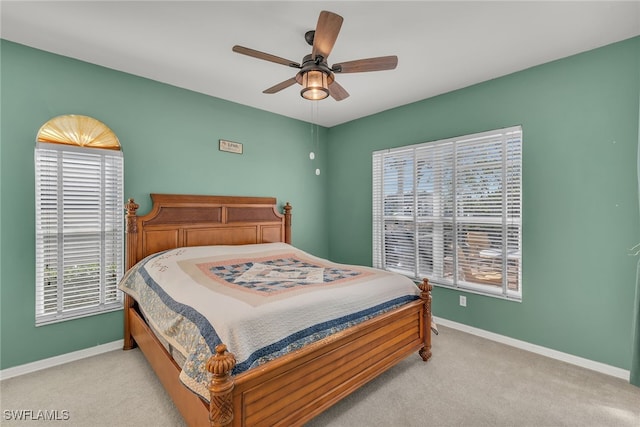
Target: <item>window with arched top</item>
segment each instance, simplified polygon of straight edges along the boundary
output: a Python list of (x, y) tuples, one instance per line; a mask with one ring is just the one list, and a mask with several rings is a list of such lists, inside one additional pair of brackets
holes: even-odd
[(35, 151), (36, 216), (36, 326), (121, 309), (122, 297), (116, 285), (123, 274), (124, 233), (123, 202), (123, 156), (118, 138), (105, 124), (93, 118), (80, 115), (63, 115), (51, 119), (42, 126), (37, 135)]

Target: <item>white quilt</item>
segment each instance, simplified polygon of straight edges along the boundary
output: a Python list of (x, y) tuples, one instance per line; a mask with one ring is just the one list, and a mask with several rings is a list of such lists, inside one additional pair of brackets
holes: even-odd
[(236, 356), (237, 364), (234, 374), (240, 373), (327, 336), (418, 298), (420, 291), (410, 279), (393, 273), (366, 267), (337, 264), (311, 255), (285, 243), (255, 245), (190, 247), (171, 250), (150, 256), (133, 267), (120, 282), (120, 289), (129, 294), (137, 301), (146, 319), (163, 340), (185, 357), (180, 379), (189, 388), (207, 400), (209, 375), (205, 368), (206, 361), (215, 351), (215, 346), (222, 342)]

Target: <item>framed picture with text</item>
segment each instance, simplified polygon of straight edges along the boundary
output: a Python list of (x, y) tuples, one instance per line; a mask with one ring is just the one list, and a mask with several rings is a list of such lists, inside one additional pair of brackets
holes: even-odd
[(243, 154), (243, 144), (241, 143), (234, 142), (221, 139), (219, 141), (219, 150), (222, 151), (239, 154)]

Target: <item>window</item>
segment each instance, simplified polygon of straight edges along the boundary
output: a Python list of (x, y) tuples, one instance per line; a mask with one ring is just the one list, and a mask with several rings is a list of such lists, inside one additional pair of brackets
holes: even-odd
[(521, 163), (522, 129), (518, 126), (504, 129), (393, 149), (373, 152), (373, 263), (375, 267), (397, 272), (419, 280), (426, 276), (434, 284), (517, 300), (521, 300)]
[(36, 326), (123, 308), (122, 297), (117, 285), (123, 273), (124, 218), (123, 211), (123, 156), (120, 150), (92, 148), (37, 142), (35, 152), (36, 196)]

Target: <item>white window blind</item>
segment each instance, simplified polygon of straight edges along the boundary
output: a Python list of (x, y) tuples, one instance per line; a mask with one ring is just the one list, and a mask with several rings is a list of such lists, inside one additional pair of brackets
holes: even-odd
[(123, 273), (124, 228), (123, 199), (123, 157), (121, 151), (78, 147), (69, 145), (38, 143), (35, 150), (36, 192), (36, 326), (122, 308), (122, 297), (117, 285)]
[(375, 267), (397, 272), (419, 280), (427, 276), (435, 284), (462, 288), (476, 292), (521, 300), (521, 165), (522, 129), (518, 126), (488, 132), (375, 152), (373, 157), (373, 263)]

